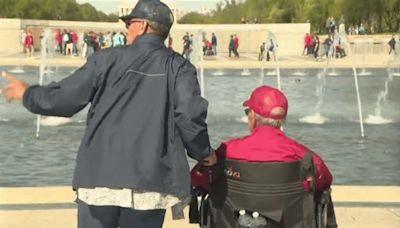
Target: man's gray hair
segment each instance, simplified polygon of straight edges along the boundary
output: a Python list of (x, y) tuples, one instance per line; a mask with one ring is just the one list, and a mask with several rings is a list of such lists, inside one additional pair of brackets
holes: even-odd
[(282, 127), (285, 122), (285, 119), (277, 120), (269, 118), (267, 118), (263, 117), (256, 113), (255, 112), (256, 116), (257, 121), (258, 119), (259, 125), (267, 125), (278, 128)]
[(146, 20), (148, 23), (150, 27), (153, 31), (153, 32), (161, 37), (165, 40), (168, 36), (169, 35), (170, 29), (166, 27), (166, 26), (154, 21)]

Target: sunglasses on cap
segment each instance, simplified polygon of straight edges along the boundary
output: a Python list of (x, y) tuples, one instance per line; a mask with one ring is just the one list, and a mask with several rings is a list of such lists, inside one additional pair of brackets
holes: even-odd
[(251, 109), (250, 108), (246, 108), (245, 110), (244, 108), (244, 112), (247, 117), (248, 115), (251, 111)]

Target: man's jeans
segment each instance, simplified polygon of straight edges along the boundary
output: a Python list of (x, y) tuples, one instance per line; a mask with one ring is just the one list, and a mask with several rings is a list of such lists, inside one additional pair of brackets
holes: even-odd
[(163, 223), (166, 210), (162, 209), (154, 210), (136, 210), (128, 208), (124, 208), (115, 206), (95, 206), (89, 205), (84, 202), (80, 200), (77, 200), (78, 206), (78, 228), (130, 228), (135, 227), (158, 228), (162, 228)]

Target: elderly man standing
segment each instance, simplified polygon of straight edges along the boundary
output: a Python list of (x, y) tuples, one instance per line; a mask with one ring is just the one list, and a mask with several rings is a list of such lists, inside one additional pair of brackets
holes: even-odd
[(158, 0), (143, 0), (138, 2), (131, 13), (121, 18), (125, 23), (128, 30), (127, 42), (131, 45), (102, 50), (89, 57), (87, 63), (73, 74), (61, 81), (44, 86), (28, 86), (23, 82), (8, 74), (3, 75), (12, 82), (2, 89), (8, 101), (22, 99), (25, 107), (33, 113), (69, 117), (80, 111), (90, 103), (85, 132), (78, 152), (73, 182), (73, 187), (78, 195), (78, 228), (116, 228), (141, 227), (158, 228), (162, 227), (166, 208), (171, 207), (190, 194), (190, 174), (185, 148), (189, 156), (206, 165), (213, 165), (216, 161), (216, 157), (210, 146), (206, 122), (207, 102), (201, 97), (195, 67), (181, 56), (164, 46), (164, 41), (168, 35), (174, 19), (171, 11), (168, 6)]

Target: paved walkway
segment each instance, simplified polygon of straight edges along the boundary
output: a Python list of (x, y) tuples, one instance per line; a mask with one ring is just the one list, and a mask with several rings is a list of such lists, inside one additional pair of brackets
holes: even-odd
[[(38, 187), (36, 188), (0, 188), (0, 227), (9, 228), (71, 228), (76, 227), (76, 210), (73, 201), (75, 197), (74, 193), (70, 187)], [(339, 227), (360, 228), (400, 228), (400, 186), (396, 187), (378, 186), (333, 186), (333, 195)], [(170, 211), (167, 211), (164, 228), (194, 228), (199, 226), (188, 224), (188, 219), (173, 221)], [(185, 212), (187, 216), (187, 209)]]
[[(313, 58), (308, 56), (278, 56), (278, 61), (276, 62), (258, 61), (258, 53), (242, 53), (240, 58), (228, 57), (228, 53), (221, 53), (217, 56), (206, 56), (202, 62), (195, 65), (201, 65), (205, 68), (237, 68), (241, 69), (246, 68), (274, 68), (278, 66), (282, 68), (324, 68), (327, 62), (325, 57), (317, 61)], [(40, 57), (40, 53), (36, 52), (33, 57), (29, 58), (22, 54), (12, 53), (0, 53), (0, 65), (22, 65), (39, 66), (43, 61), (46, 65), (53, 66), (61, 66), (78, 67), (83, 65), (86, 60), (81, 57), (67, 56), (56, 54), (42, 61)], [(400, 54), (396, 56), (394, 55), (390, 56), (386, 54), (377, 54), (373, 55), (359, 55), (349, 56), (342, 58), (335, 58), (330, 61), (330, 65), (337, 67), (344, 67), (349, 68), (354, 66), (357, 68), (386, 68), (388, 65), (400, 67)]]

